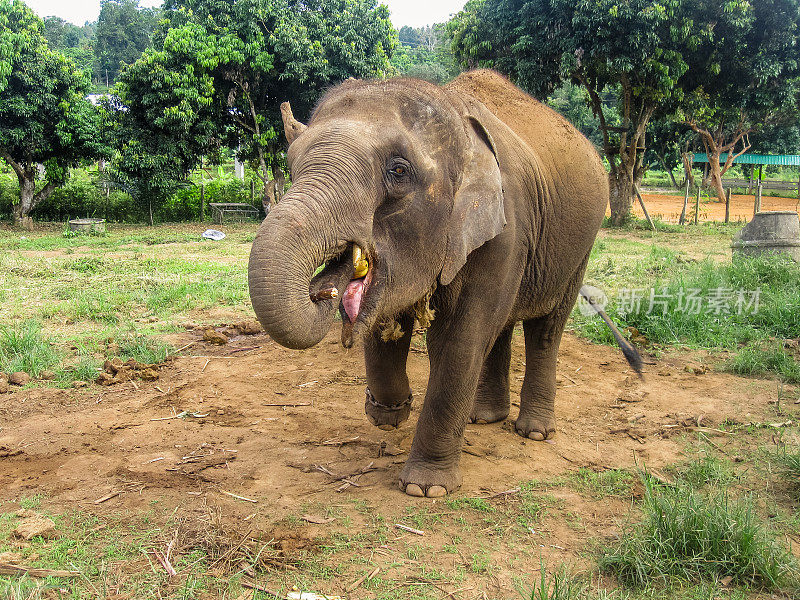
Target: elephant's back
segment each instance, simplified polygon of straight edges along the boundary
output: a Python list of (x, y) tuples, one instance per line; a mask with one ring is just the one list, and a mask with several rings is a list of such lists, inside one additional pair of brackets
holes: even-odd
[[(529, 145), (539, 158), (557, 171), (571, 171), (589, 168), (604, 173), (600, 159), (591, 143), (563, 116), (530, 96), (495, 71), (483, 69), (463, 73), (445, 87), (450, 91), (474, 97)], [(595, 159), (587, 165), (587, 153)]]

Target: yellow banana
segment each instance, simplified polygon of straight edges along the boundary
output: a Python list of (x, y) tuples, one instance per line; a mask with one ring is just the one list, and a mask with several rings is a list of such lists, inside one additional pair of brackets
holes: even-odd
[(357, 279), (367, 275), (369, 268), (369, 263), (361, 248), (357, 245), (353, 245), (353, 259), (354, 273), (353, 277)]

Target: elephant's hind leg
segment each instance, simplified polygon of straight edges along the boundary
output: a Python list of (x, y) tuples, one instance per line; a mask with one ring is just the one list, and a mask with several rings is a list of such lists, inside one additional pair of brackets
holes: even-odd
[(519, 416), (515, 424), (516, 431), (519, 435), (535, 440), (544, 440), (555, 436), (555, 426), (554, 403), (556, 391), (556, 371), (558, 352), (562, 335), (568, 318), (574, 305), (578, 291), (582, 282), (586, 264), (586, 259), (573, 278), (560, 302), (551, 313), (540, 318), (523, 321), (526, 352), (526, 368), (521, 394)]
[(510, 408), (509, 381), (509, 376), (511, 352), (511, 344), (513, 333), (513, 324), (501, 332), (484, 363), (481, 373), (470, 418), (471, 423), (491, 423), (504, 420), (508, 416)]
[(407, 358), (414, 325), (414, 313), (406, 313), (395, 318), (404, 333), (398, 340), (383, 341), (380, 329), (372, 332), (365, 342), (365, 360), (367, 383), (365, 406), (365, 412), (370, 421), (377, 427), (387, 430), (394, 429), (410, 417), (412, 395), (406, 370)]

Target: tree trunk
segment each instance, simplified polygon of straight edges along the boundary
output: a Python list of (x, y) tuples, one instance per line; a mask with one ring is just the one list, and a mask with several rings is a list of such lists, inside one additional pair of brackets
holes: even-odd
[(630, 217), (631, 213), (632, 201), (634, 192), (631, 178), (620, 165), (619, 169), (614, 169), (609, 175), (611, 220), (611, 225), (618, 226), (624, 225)]
[(20, 193), (19, 203), (12, 206), (12, 218), (14, 226), (31, 231), (33, 228), (33, 222), (30, 214), (35, 207), (48, 197), (56, 189), (57, 185), (49, 181), (44, 186), (38, 193), (35, 191), (36, 183), (36, 175), (38, 170), (35, 164), (33, 166), (17, 170)]
[(18, 204), (13, 205), (12, 210), (12, 217), (14, 226), (20, 228), (30, 231), (33, 227), (32, 219), (29, 215), (33, 206), (35, 191), (35, 179), (26, 177), (19, 177), (20, 197)]
[(709, 173), (707, 183), (709, 186), (714, 188), (718, 198), (718, 201), (725, 202), (725, 191), (721, 180), (722, 172), (719, 161), (720, 153), (718, 149), (714, 149), (708, 156), (709, 162)]
[(275, 203), (280, 202), (284, 194), (285, 186), (285, 173), (275, 159), (271, 168), (273, 179), (275, 182)]
[(656, 154), (659, 162), (662, 167), (668, 174), (672, 182), (674, 188), (680, 188), (676, 180), (672, 169), (667, 166), (664, 157), (658, 154)]
[(691, 186), (696, 186), (693, 170), (693, 153), (686, 151), (682, 153), (682, 159), (684, 165), (685, 175)]

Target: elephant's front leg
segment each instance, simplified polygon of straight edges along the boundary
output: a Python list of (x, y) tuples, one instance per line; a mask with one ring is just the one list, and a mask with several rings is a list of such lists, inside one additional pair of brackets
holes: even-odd
[(384, 430), (394, 429), (409, 418), (411, 407), (412, 395), (406, 370), (407, 358), (414, 325), (414, 312), (407, 312), (395, 318), (402, 331), (402, 337), (396, 340), (383, 341), (380, 327), (372, 332), (365, 342), (365, 360), (367, 383), (365, 407), (366, 415), (373, 424)]
[(468, 319), (450, 320), (437, 318), (428, 331), (427, 338), (431, 369), (426, 398), (421, 412), (409, 457), (400, 475), (400, 487), (408, 494), (414, 496), (440, 497), (458, 488), (461, 484), (460, 461), (464, 430), (472, 409), (481, 368), (497, 333), (491, 326), (477, 326)]

